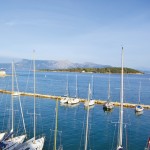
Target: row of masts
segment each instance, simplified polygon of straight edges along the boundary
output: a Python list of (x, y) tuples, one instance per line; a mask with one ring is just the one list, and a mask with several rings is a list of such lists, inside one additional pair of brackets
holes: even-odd
[[(34, 137), (31, 139), (22, 144), (23, 140), (24, 141), (26, 134), (23, 138), (20, 143), (16, 144), (16, 145), (17, 146), (12, 149), (19, 150), (24, 150), (32, 148), (38, 150), (42, 150), (44, 145), (44, 142), (45, 138), (43, 137), (36, 139), (36, 97), (41, 95), (37, 95), (36, 93), (35, 70), (35, 57), (33, 57), (33, 66), (34, 74), (33, 78), (34, 84), (34, 94), (33, 92), (34, 100), (34, 113), (33, 111), (34, 119)], [(124, 108), (123, 99), (123, 94), (124, 96), (123, 90), (124, 92), (123, 85), (123, 61), (124, 63), (123, 54), (124, 56), (123, 47), (122, 50), (122, 54), (121, 59), (122, 57), (121, 64), (121, 69), (122, 67), (121, 74), (121, 80), (120, 97), (120, 104), (119, 119), (118, 136), (118, 140), (116, 148), (116, 150), (123, 150), (123, 144), (122, 146), (123, 136), (123, 106)], [(87, 150), (88, 148), (88, 131), (89, 113), (89, 105), (87, 105), (87, 115), (86, 122), (85, 143), (84, 150)], [(53, 149), (56, 150), (57, 136), (57, 131), (58, 125), (57, 127), (58, 111), (58, 99), (57, 97), (56, 108), (56, 114), (55, 118), (56, 118), (55, 126), (54, 145)], [(13, 99), (13, 95), (12, 96), (12, 132), (14, 131), (14, 112), (13, 107), (14, 109)], [(11, 93), (13, 94), (14, 93), (14, 66), (12, 62), (12, 89)], [(87, 102), (89, 103), (92, 96), (90, 83), (89, 85), (88, 92), (88, 98)], [(74, 97), (78, 98), (77, 89), (77, 75), (76, 77), (76, 96)], [(108, 93), (108, 100), (110, 100), (110, 92), (109, 90)], [(110, 91), (110, 83), (109, 85), (109, 89)], [(23, 93), (20, 93), (20, 95), (23, 95)], [(13, 137), (13, 133), (11, 137), (12, 139)], [(26, 95), (25, 92), (24, 95)], [(6, 143), (7, 145), (7, 140)], [(94, 103), (96, 103), (95, 101)], [(3, 142), (5, 142), (4, 140)], [(67, 83), (68, 85), (68, 82)], [(93, 85), (92, 86), (93, 88)], [(79, 101), (80, 103), (80, 100)], [(22, 116), (23, 118), (23, 115)]]
[[(123, 131), (123, 47), (122, 50), (122, 55), (121, 59), (122, 57), (121, 64), (122, 68), (121, 75), (121, 82), (120, 97), (120, 104), (121, 102), (120, 109), (119, 121), (118, 124), (119, 122), (118, 135), (118, 140), (116, 150), (122, 150), (124, 149), (122, 145)], [(88, 127), (89, 111), (89, 104), (87, 107), (87, 114), (86, 129), (85, 144), (84, 150), (87, 150), (88, 148)], [(90, 99), (90, 93), (91, 93), (90, 89), (90, 85), (89, 83), (88, 98), (88, 102)]]
[[(26, 130), (24, 122), (24, 118), (23, 118), (23, 122), (24, 130), (25, 134), (23, 135), (17, 136), (13, 136), (15, 135), (14, 132), (15, 134), (14, 127), (14, 102), (13, 95), (11, 95), (11, 108), (12, 116), (11, 120), (12, 118), (12, 124), (11, 129), (7, 134), (6, 132), (0, 133), (0, 149), (3, 150), (7, 149), (9, 150), (13, 150), (17, 147), (25, 140), (26, 134)], [(12, 94), (14, 90), (14, 76), (15, 72), (14, 68), (14, 64), (12, 61), (12, 75), (13, 73), (12, 80)], [(20, 97), (19, 100), (20, 106), (22, 117), (23, 117), (23, 113), (21, 104)]]
[(44, 145), (44, 137), (37, 139), (36, 138), (36, 108), (35, 103), (36, 105), (35, 92), (35, 57), (33, 60), (34, 78), (33, 76), (34, 86), (34, 114), (33, 112), (34, 118), (34, 136), (33, 138), (28, 140), (24, 143), (23, 143), (25, 139), (26, 135), (26, 132), (24, 118), (21, 104), (20, 97), (19, 95), (19, 98), (20, 104), (23, 121), (23, 125), (25, 130), (25, 135), (14, 137), (14, 132), (15, 134), (14, 127), (14, 100), (13, 96), (14, 92), (14, 75), (16, 75), (15, 72), (14, 68), (14, 64), (12, 61), (12, 92), (11, 99), (12, 115), (12, 128), (10, 132), (11, 133), (0, 133), (0, 149), (3, 150), (7, 150), (5, 149), (12, 150), (24, 150), (29, 149), (38, 150), (42, 150)]

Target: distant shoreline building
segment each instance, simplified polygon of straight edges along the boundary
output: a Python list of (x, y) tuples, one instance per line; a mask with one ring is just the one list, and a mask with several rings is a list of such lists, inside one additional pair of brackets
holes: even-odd
[(4, 68), (1, 68), (0, 71), (0, 76), (3, 76), (1, 77), (6, 76), (6, 72)]

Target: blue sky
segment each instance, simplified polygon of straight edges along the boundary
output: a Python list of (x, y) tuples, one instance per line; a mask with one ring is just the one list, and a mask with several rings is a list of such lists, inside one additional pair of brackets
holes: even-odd
[(150, 0), (0, 0), (0, 57), (23, 58), (32, 59), (32, 52), (34, 48), (36, 51), (36, 59), (57, 60), (68, 60), (74, 62), (92, 62), (102, 64), (106, 64), (114, 66), (120, 66), (121, 56), (121, 48), (123, 45), (125, 52), (125, 66), (134, 68), (141, 67), (150, 68)]

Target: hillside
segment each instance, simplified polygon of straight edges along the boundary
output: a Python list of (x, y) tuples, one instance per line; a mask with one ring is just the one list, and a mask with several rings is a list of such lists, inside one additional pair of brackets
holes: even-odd
[[(59, 71), (66, 72), (64, 71), (71, 72), (85, 72), (102, 73), (108, 73), (110, 71), (112, 73), (120, 73), (121, 71), (122, 70), (118, 67), (112, 67), (108, 65), (103, 65), (89, 62), (81, 63), (73, 63), (67, 60), (55, 61), (57, 60), (37, 60), (35, 61), (36, 65), (36, 70), (43, 71)], [(32, 60), (24, 59), (22, 59), (15, 63), (16, 70), (23, 71), (27, 70), (31, 70), (32, 68)], [(124, 68), (124, 72), (127, 73), (142, 74), (143, 72), (134, 69), (128, 68)], [(11, 70), (11, 63), (0, 63), (0, 68), (5, 68), (7, 73), (8, 70)]]
[[(46, 69), (44, 68), (51, 70), (57, 69), (61, 69), (78, 68), (96, 68), (111, 67), (107, 65), (103, 65), (89, 62), (81, 63), (74, 63), (67, 60), (55, 61), (57, 60), (35, 60), (36, 68), (37, 70), (42, 69)], [(15, 63), (15, 66), (17, 70), (30, 70), (28, 69), (32, 68), (32, 60), (24, 59), (22, 59), (22, 60)], [(0, 68), (6, 68), (6, 70), (10, 70), (11, 68), (11, 63), (0, 63)]]
[[(110, 73), (108, 72), (113, 73), (121, 73), (121, 68), (119, 67), (107, 67), (103, 68), (78, 68), (64, 69), (51, 70), (47, 69), (42, 69), (38, 71), (53, 71), (68, 72), (80, 72), (85, 73), (83, 72), (94, 73)], [(143, 74), (143, 72), (130, 68), (124, 68), (124, 73), (131, 74)]]

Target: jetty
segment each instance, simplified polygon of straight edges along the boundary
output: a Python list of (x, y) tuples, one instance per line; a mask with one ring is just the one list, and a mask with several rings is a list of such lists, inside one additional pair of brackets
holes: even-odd
[[(52, 99), (56, 100), (60, 100), (64, 97), (62, 96), (55, 96), (51, 95), (39, 94), (35, 93), (35, 97), (41, 98)], [(136, 108), (134, 107), (138, 104), (128, 103), (123, 103), (123, 107), (130, 108)], [(34, 96), (34, 93), (20, 92), (19, 91), (19, 95), (22, 96)], [(103, 104), (108, 101), (104, 100), (95, 100), (95, 104), (103, 105)], [(11, 92), (13, 91), (11, 91), (0, 89), (0, 93), (9, 94), (13, 94), (11, 95), (15, 94)], [(120, 106), (120, 102), (116, 102), (118, 101), (114, 102), (113, 100), (112, 104), (113, 102), (114, 106), (118, 107)], [(150, 109), (150, 105), (146, 105), (142, 104), (144, 105), (141, 104), (141, 107), (142, 105), (144, 109)], [(87, 101), (87, 99), (83, 99), (79, 98), (81, 100), (79, 101), (83, 103)]]

